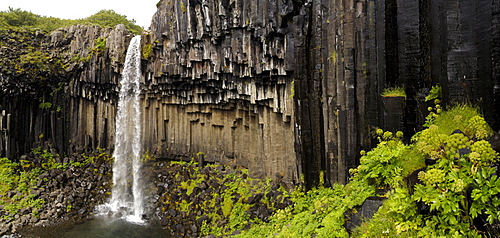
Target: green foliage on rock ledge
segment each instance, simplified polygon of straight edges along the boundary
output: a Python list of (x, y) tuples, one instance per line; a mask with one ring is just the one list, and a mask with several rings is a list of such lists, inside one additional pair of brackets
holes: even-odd
[(406, 93), (404, 88), (402, 87), (391, 87), (389, 88), (385, 88), (382, 93), (382, 97), (404, 97), (406, 100)]
[(135, 24), (135, 20), (128, 20), (127, 16), (118, 14), (112, 10), (102, 10), (86, 18), (70, 20), (71, 19), (61, 19), (53, 17), (41, 16), (25, 10), (10, 8), (6, 11), (0, 11), (0, 30), (25, 28), (23, 29), (36, 29), (48, 32), (50, 32), (58, 28), (77, 24), (96, 25), (103, 27), (113, 28), (119, 24), (123, 24), (130, 31), (134, 34), (139, 34), (143, 31), (142, 27)]
[(30, 30), (0, 30), (0, 73), (3, 77), (3, 81), (0, 86), (1, 90), (7, 94), (14, 93), (14, 94), (23, 93), (33, 93), (36, 97), (40, 97), (44, 94), (48, 94), (52, 93), (61, 87), (62, 83), (68, 80), (65, 71), (70, 61), (52, 53), (42, 41), (40, 36), (45, 36), (44, 34)]
[[(49, 174), (55, 171), (62, 173), (68, 170), (76, 171), (80, 171), (85, 167), (95, 166), (95, 162), (104, 163), (112, 163), (111, 156), (99, 150), (94, 153), (78, 155), (77, 157), (67, 158), (68, 162), (62, 163), (57, 161), (65, 160), (58, 154), (54, 154), (47, 149), (40, 147), (33, 149), (29, 159), (20, 159), (19, 162), (13, 162), (7, 158), (0, 158), (0, 208), (0, 222), (10, 221), (15, 217), (27, 216), (38, 217), (40, 212), (43, 211), (44, 204), (54, 202), (49, 200), (41, 198), (41, 194), (34, 192), (44, 190), (43, 185), (53, 182), (55, 178)], [(70, 212), (72, 207), (76, 204), (66, 204), (66, 212)], [(21, 210), (27, 210), (28, 212), (20, 213)], [(51, 191), (43, 191), (48, 193)]]
[[(431, 124), (425, 129), (414, 136), (411, 144), (406, 144), (401, 141), (401, 133), (394, 133), (378, 130), (379, 142), (377, 147), (367, 152), (362, 152), (361, 163), (357, 168), (351, 170), (352, 176), (347, 186), (335, 185), (331, 188), (316, 188), (306, 192), (299, 190), (292, 192), (291, 199), (293, 205), (277, 211), (269, 218), (269, 222), (256, 223), (249, 229), (241, 231), (240, 237), (466, 237), (497, 236), (500, 216), (500, 179), (497, 174), (496, 166), (499, 156), (487, 140), (493, 133), (476, 108), (466, 105), (458, 105), (434, 115)], [(345, 228), (346, 214), (355, 212), (367, 197), (376, 195), (375, 191), (382, 188), (388, 193), (377, 195), (388, 198), (375, 214), (371, 220), (365, 221), (350, 234)], [(483, 221), (486, 227), (476, 227), (474, 221)], [(424, 162), (426, 157), (430, 164), (426, 166)]]
[(287, 193), (275, 183), (270, 180), (263, 180), (251, 178), (246, 169), (238, 168), (233, 169), (222, 165), (208, 165), (201, 167), (195, 162), (174, 162), (161, 166), (161, 173), (172, 180), (164, 181), (168, 186), (157, 205), (161, 211), (163, 219), (171, 223), (171, 228), (182, 224), (186, 227), (198, 227), (192, 234), (186, 234), (184, 230), (172, 230), (172, 236), (196, 236), (194, 233), (203, 236), (212, 234), (218, 237), (230, 235), (253, 224), (260, 223), (264, 220), (278, 207), (284, 208), (289, 201)]
[[(388, 195), (389, 199), (369, 223), (358, 230), (357, 236), (364, 237), (371, 237), (383, 235), (390, 237), (458, 237), (497, 236), (499, 231), (491, 228), (497, 226), (500, 215), (499, 205), (500, 183), (497, 173), (495, 164), (498, 160), (498, 152), (494, 151), (486, 139), (492, 134), (490, 128), (474, 107), (459, 105), (447, 111), (437, 114), (432, 124), (426, 129), (416, 134), (413, 139), (415, 145), (414, 149), (435, 162), (418, 173), (419, 183), (411, 188), (412, 192), (405, 187), (398, 186)], [(488, 234), (483, 231), (484, 227), (474, 227), (474, 220), (479, 220), (489, 224), (490, 230)]]
[(86, 18), (78, 20), (79, 24), (93, 24), (104, 27), (113, 28), (119, 24), (124, 24), (126, 28), (134, 34), (138, 35), (143, 31), (142, 27), (135, 24), (135, 20), (128, 20), (125, 15), (121, 15), (112, 10), (101, 10), (95, 14)]

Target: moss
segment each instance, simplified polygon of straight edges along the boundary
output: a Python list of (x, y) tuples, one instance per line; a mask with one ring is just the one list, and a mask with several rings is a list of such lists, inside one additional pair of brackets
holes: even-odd
[(160, 6), (162, 2), (162, 0), (159, 0), (156, 4), (157, 9), (159, 6), (160, 8)]
[(460, 105), (456, 105), (448, 110), (446, 110), (440, 113), (436, 113), (433, 123), (436, 127), (436, 134), (443, 134), (447, 135), (452, 133), (453, 131), (458, 130), (464, 133), (468, 136), (472, 138), (476, 137), (480, 135), (479, 139), (488, 138), (493, 135), (493, 131), (481, 115), (478, 108), (468, 104), (464, 104)]
[[(160, 209), (166, 213), (172, 209), (184, 215), (181, 220), (170, 220), (175, 225), (182, 223), (189, 223), (189, 220), (197, 220), (201, 217), (209, 218), (200, 224), (200, 236), (212, 234), (218, 237), (228, 235), (262, 219), (256, 216), (254, 212), (259, 209), (269, 211), (275, 210), (275, 204), (279, 204), (286, 200), (284, 192), (272, 192), (270, 180), (253, 179), (248, 174), (248, 170), (243, 168), (236, 168), (234, 172), (228, 173), (229, 168), (219, 165), (209, 165), (201, 167), (194, 160), (190, 162), (172, 162), (167, 166), (171, 171), (169, 177), (172, 177), (168, 190), (160, 200)], [(183, 195), (178, 197), (178, 193)], [(282, 195), (277, 197), (278, 193)]]
[(290, 92), (289, 98), (292, 99), (295, 97), (295, 82), (294, 79), (291, 83)]
[(185, 4), (182, 0), (180, 3), (180, 8), (182, 12), (182, 13), (186, 13), (187, 11), (187, 9)]
[(153, 44), (151, 43), (149, 43), (145, 45), (142, 50), (142, 56), (144, 59), (148, 59), (151, 55), (153, 47)]
[(43, 102), (45, 103), (40, 103), (39, 106), (40, 109), (50, 109), (52, 107), (52, 103), (48, 102)]
[(99, 37), (95, 40), (95, 44), (94, 49), (98, 52), (102, 52), (106, 50), (106, 38), (100, 37)]
[(406, 100), (406, 93), (404, 88), (402, 87), (389, 87), (391, 88), (386, 88), (382, 93), (382, 97), (404, 97)]

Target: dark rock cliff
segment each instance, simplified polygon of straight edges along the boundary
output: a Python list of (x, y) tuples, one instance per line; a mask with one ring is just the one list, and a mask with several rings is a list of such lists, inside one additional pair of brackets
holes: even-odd
[[(111, 148), (114, 142), (114, 128), (115, 108), (118, 84), (127, 46), (131, 36), (123, 26), (118, 26), (114, 29), (102, 29), (98, 27), (76, 25), (65, 29), (56, 30), (49, 35), (41, 33), (5, 31), (0, 34), (2, 38), (0, 52), (2, 63), (0, 75), (2, 91), (0, 95), (2, 113), (0, 117), (2, 131), (0, 147), (2, 155), (14, 159), (28, 152), (35, 147), (50, 143), (62, 153), (78, 152), (88, 148)], [(99, 49), (98, 44), (104, 44)]]
[[(283, 177), (287, 180), (298, 182), (302, 174), (309, 186), (318, 184), (320, 174), (324, 174), (327, 183), (347, 181), (349, 168), (356, 166), (359, 150), (372, 147), (371, 133), (375, 127), (391, 130), (403, 130), (408, 137), (422, 124), (427, 108), (422, 99), (430, 87), (439, 83), (443, 88), (445, 103), (470, 102), (479, 104), (496, 131), (500, 128), (500, 1), (391, 0), (379, 1), (303, 0), (266, 0), (174, 1), (162, 0), (152, 20), (151, 31), (143, 33), (142, 45), (143, 63), (144, 144), (147, 151), (158, 156), (173, 158), (189, 158), (200, 152), (197, 157), (201, 160), (246, 166), (254, 175), (264, 177)], [(19, 71), (19, 65), (34, 68), (28, 47), (4, 37), (1, 45), (2, 68), (2, 155), (12, 157), (22, 155), (38, 142), (51, 141), (62, 151), (76, 151), (91, 147), (112, 148), (118, 83), (126, 49), (131, 36), (121, 27), (106, 30), (93, 27), (75, 26), (49, 34), (30, 35), (34, 49), (50, 56), (48, 68), (34, 69), (35, 75)], [(408, 96), (406, 100), (381, 98), (381, 90), (391, 86), (404, 86)]]

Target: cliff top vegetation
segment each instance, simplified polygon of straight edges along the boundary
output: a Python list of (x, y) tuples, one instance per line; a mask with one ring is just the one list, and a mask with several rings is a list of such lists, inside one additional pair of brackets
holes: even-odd
[(72, 20), (73, 19), (62, 19), (54, 17), (41, 16), (31, 12), (19, 9), (10, 8), (6, 11), (0, 11), (0, 30), (25, 28), (23, 29), (35, 29), (50, 32), (58, 28), (77, 24), (96, 25), (103, 27), (114, 27), (118, 24), (124, 24), (128, 30), (135, 34), (140, 34), (143, 30), (143, 28), (135, 24), (135, 20), (128, 20), (127, 16), (119, 14), (112, 10), (102, 10), (93, 15), (85, 18)]

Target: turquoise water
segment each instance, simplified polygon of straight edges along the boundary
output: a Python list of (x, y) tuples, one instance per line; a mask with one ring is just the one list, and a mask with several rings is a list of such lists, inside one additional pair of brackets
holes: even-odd
[(141, 225), (135, 224), (125, 221), (122, 219), (115, 220), (105, 219), (108, 217), (99, 217), (81, 224), (65, 224), (55, 227), (45, 227), (30, 228), (20, 232), (21, 237), (38, 238), (51, 238), (55, 237), (68, 238), (159, 238), (163, 237), (170, 238), (169, 232), (158, 226), (148, 225), (149, 224)]

